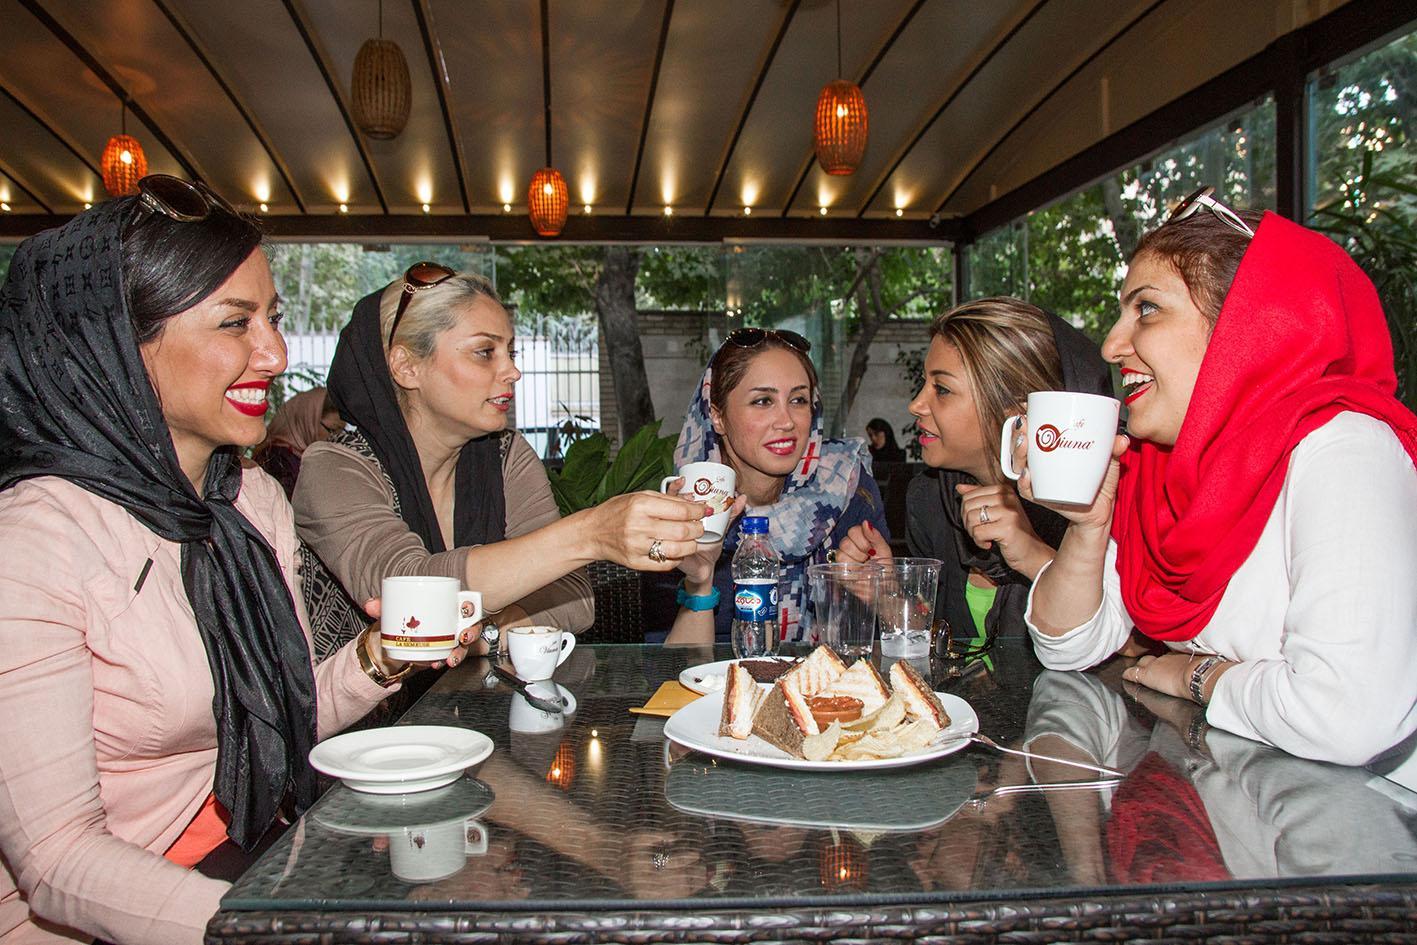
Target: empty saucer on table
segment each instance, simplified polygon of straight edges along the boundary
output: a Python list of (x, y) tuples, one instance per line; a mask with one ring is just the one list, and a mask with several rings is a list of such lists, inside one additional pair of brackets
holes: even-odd
[(328, 739), (311, 750), (308, 760), (317, 771), (340, 779), (353, 790), (376, 794), (402, 794), (429, 790), (447, 785), (460, 777), (466, 769), (483, 761), (493, 750), (492, 740), (476, 730), (447, 726), (414, 726), (410, 725), (351, 732)]
[(440, 788), (412, 794), (382, 795), (335, 789), (329, 793), (311, 815), (313, 820), (331, 829), (354, 834), (380, 835), (405, 828), (432, 826), (476, 817), (488, 809), (495, 797), (491, 788), (481, 782), (460, 776), (451, 783)]

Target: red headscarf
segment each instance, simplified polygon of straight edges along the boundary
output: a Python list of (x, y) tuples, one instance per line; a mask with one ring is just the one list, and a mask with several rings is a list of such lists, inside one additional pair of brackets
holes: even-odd
[(1417, 418), (1396, 400), (1391, 339), (1375, 288), (1359, 267), (1331, 239), (1267, 212), (1242, 260), (1212, 334), (1176, 444), (1171, 449), (1136, 439), (1123, 457), (1112, 533), (1118, 544), (1118, 565), (1125, 608), (1143, 634), (1162, 640), (1191, 640), (1206, 627), (1234, 572), (1254, 549), (1283, 485), (1291, 453), (1304, 437), (1344, 410), (1365, 414), (1388, 423), (1417, 464)]

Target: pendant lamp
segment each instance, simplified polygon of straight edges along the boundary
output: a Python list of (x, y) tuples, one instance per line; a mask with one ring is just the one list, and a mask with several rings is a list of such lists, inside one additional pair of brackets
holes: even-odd
[[(814, 143), (816, 155), (820, 165), (828, 175), (851, 175), (863, 159), (868, 137), (868, 117), (865, 99), (860, 86), (838, 77), (823, 88), (817, 102), (814, 125)], [(841, 41), (840, 0), (837, 0), (837, 75), (841, 77)]]
[(411, 100), (411, 79), (405, 56), (396, 42), (382, 39), (382, 0), (379, 1), (379, 37), (365, 41), (356, 55), (351, 84), (353, 117), (357, 126), (370, 138), (385, 140), (394, 138), (403, 131), (409, 116)]
[(540, 0), (541, 17), (543, 72), (545, 150), (545, 166), (534, 174), (528, 188), (528, 215), (538, 235), (545, 237), (554, 237), (560, 234), (568, 216), (568, 189), (563, 175), (552, 166), (552, 124), (550, 86), (549, 29), (548, 0)]
[(138, 181), (147, 174), (147, 160), (139, 141), (126, 133), (126, 105), (121, 103), (120, 133), (110, 137), (101, 155), (100, 168), (105, 189), (110, 196), (118, 197), (138, 194)]

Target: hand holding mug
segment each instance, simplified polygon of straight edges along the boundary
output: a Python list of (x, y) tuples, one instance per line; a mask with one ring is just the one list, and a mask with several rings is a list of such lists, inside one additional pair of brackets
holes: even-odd
[(658, 491), (677, 494), (706, 505), (709, 510), (703, 519), (704, 533), (696, 540), (701, 544), (722, 543), (731, 519), (732, 507), (735, 501), (736, 472), (728, 465), (712, 462), (687, 463), (675, 476), (664, 477)]
[(646, 491), (617, 496), (579, 514), (585, 539), (589, 542), (591, 560), (609, 560), (636, 570), (666, 572), (700, 548), (699, 542), (704, 534), (705, 505), (679, 496)]
[[(714, 570), (723, 550), (723, 540), (720, 536), (718, 541), (706, 544), (700, 544), (697, 551), (678, 562), (678, 568), (686, 577), (686, 586), (692, 589), (696, 587), (701, 588), (712, 583)], [(724, 535), (745, 509), (747, 501), (746, 496), (738, 495), (727, 513), (727, 522), (724, 527)]]
[[(1110, 460), (1095, 499), (1090, 505), (1057, 504), (1039, 499), (1034, 493), (1031, 473), (1021, 455), (1016, 458), (1016, 462), (1024, 462), (1018, 481), (1018, 491), (1023, 498), (1053, 510), (1071, 523), (1089, 528), (1110, 529), (1113, 515), (1117, 485), (1120, 475), (1120, 458), (1130, 446), (1130, 439), (1124, 434), (1116, 434), (1113, 440)], [(1028, 430), (1026, 418), (1018, 416), (1017, 436), (1025, 444), (1017, 448), (1023, 453), (1027, 450), (1026, 441)]]

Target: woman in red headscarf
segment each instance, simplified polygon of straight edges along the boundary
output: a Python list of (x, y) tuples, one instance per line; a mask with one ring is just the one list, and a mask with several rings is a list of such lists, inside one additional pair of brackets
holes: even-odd
[(1133, 627), (1171, 649), (1127, 668), (1126, 677), (1150, 688), (1206, 704), (1208, 723), (1305, 757), (1353, 765), (1372, 764), (1409, 787), (1417, 786), (1417, 760), (1409, 761), (1417, 721), (1417, 531), (1411, 520), (1417, 505), (1417, 418), (1396, 400), (1391, 340), (1374, 286), (1333, 241), (1273, 214), (1235, 214), (1206, 191), (1195, 194), (1138, 244), (1121, 292), (1121, 315), (1102, 350), (1122, 370), (1130, 438), (1119, 436), (1112, 470), (1092, 507), (1057, 509), (1071, 521), (1056, 558), (1035, 582), (1027, 618), (1041, 660), (1052, 669), (1078, 669), (1099, 663), (1121, 648)]

